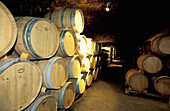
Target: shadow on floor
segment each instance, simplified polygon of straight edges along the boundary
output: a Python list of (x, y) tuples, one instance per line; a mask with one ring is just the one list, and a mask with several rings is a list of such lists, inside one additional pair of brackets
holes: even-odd
[(169, 111), (168, 102), (168, 100), (160, 99), (151, 97), (143, 96), (131, 96), (124, 93), (124, 74), (122, 68), (113, 68), (104, 67), (106, 68), (102, 68), (102, 70), (98, 78), (84, 93), (80, 98), (76, 99), (72, 106), (66, 111)]

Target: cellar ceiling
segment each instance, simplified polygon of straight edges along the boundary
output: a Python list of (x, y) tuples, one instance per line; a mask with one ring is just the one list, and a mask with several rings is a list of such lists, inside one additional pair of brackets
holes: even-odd
[[(82, 10), (84, 15), (85, 20), (85, 24), (84, 31), (81, 33), (90, 38), (92, 38), (100, 43), (102, 43), (118, 45), (124, 48), (131, 48), (140, 46), (145, 40), (164, 29), (170, 26), (170, 21), (170, 8), (167, 0), (159, 1), (149, 0), (2, 0), (10, 10), (14, 16), (14, 17), (19, 16), (31, 16), (42, 17), (48, 12), (61, 8), (77, 8)], [(108, 1), (110, 4), (110, 11), (107, 12), (106, 9)]]

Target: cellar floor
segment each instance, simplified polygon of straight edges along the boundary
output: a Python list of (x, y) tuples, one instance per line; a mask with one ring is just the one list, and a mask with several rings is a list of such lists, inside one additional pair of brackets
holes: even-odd
[(162, 99), (154, 97), (148, 96), (141, 96), (129, 95), (124, 93), (123, 82), (123, 72), (121, 68), (114, 68), (106, 67), (103, 72), (102, 70), (101, 72), (98, 79), (94, 82), (92, 84), (84, 93), (82, 96), (75, 100), (75, 101), (72, 106), (67, 110), (70, 111), (169, 111), (168, 100), (169, 99)]

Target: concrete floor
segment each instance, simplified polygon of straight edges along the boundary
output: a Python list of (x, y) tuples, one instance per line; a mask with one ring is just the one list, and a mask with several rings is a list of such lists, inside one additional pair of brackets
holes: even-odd
[[(122, 83), (120, 77), (121, 79), (123, 75), (120, 74), (120, 70), (118, 73), (115, 71), (114, 71), (112, 67), (112, 70), (107, 69), (107, 73), (105, 70), (103, 73), (105, 72), (105, 76), (109, 77), (106, 79), (105, 77), (99, 78), (87, 89), (81, 97), (76, 100), (75, 101), (68, 111), (169, 111), (168, 100), (169, 99), (161, 99), (153, 97), (147, 96), (136, 96), (128, 95), (124, 93), (124, 88), (122, 87)], [(118, 74), (120, 76), (115, 76), (113, 75)], [(116, 69), (114, 70), (119, 70), (120, 69)]]

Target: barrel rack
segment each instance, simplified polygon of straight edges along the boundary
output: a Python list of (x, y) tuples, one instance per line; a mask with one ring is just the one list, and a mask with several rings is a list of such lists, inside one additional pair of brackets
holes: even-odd
[(140, 96), (153, 97), (156, 99), (156, 98), (159, 99), (168, 100), (168, 105), (170, 110), (170, 96), (168, 95), (162, 95), (156, 94), (149, 92), (146, 88), (145, 90), (140, 92), (141, 91), (136, 91), (129, 87), (125, 81), (125, 84), (124, 93), (131, 96)]

